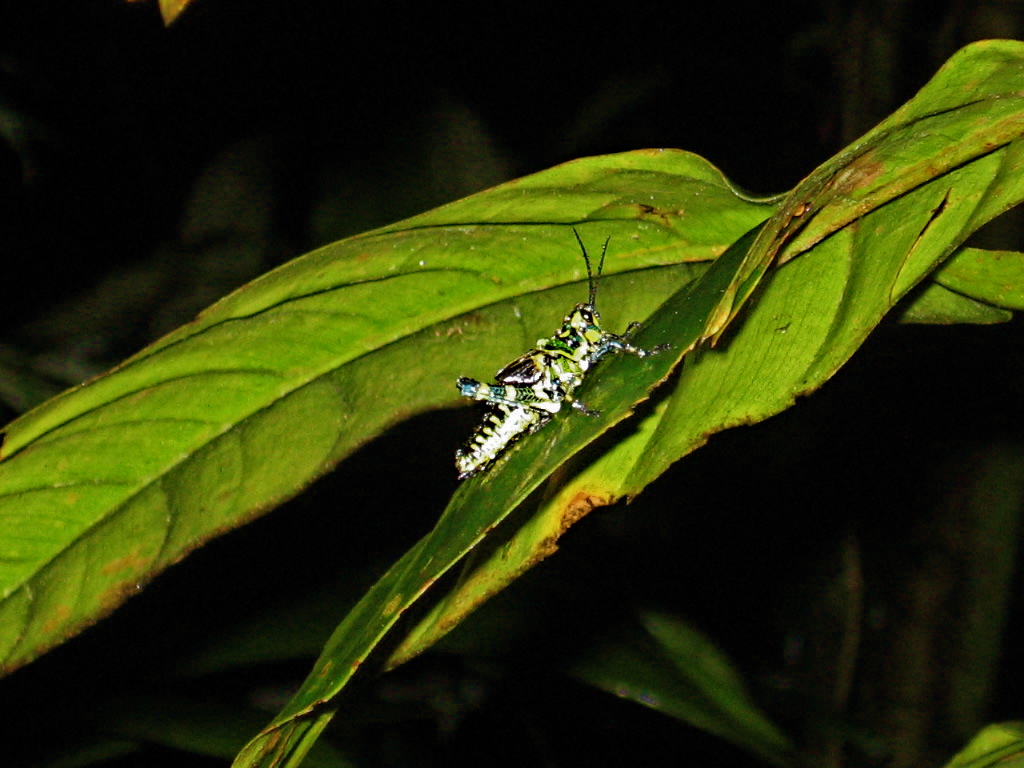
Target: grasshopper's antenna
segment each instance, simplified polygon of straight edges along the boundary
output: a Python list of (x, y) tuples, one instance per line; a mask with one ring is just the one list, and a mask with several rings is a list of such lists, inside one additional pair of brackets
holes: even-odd
[(610, 234), (606, 239), (603, 245), (596, 277), (594, 276), (590, 259), (585, 246), (575, 226), (573, 232), (581, 249), (587, 267), (589, 290), (589, 299), (588, 306), (595, 307), (596, 295), (599, 281), (603, 271), (603, 266), (609, 242), (610, 242)]

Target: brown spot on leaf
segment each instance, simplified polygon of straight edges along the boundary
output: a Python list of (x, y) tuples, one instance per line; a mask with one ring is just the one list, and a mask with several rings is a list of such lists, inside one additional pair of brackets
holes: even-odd
[[(141, 584), (133, 579), (121, 581), (110, 586), (99, 595), (98, 600), (99, 611), (97, 615), (88, 619), (89, 624), (101, 617), (108, 615), (119, 606), (130, 596), (141, 589)], [(76, 633), (80, 627), (76, 626)]]
[(41, 630), (43, 636), (47, 637), (56, 634), (59, 629), (65, 626), (70, 615), (71, 611), (68, 605), (63, 604), (54, 607), (50, 612), (50, 615), (43, 624)]
[(681, 217), (685, 212), (681, 209), (670, 209), (662, 208), (642, 203), (636, 204), (638, 212), (637, 218), (642, 220), (645, 219), (656, 219), (666, 226), (670, 226), (672, 218), (676, 218)]
[(138, 573), (144, 571), (150, 562), (147, 558), (140, 557), (137, 552), (113, 560), (102, 566), (101, 571), (104, 575), (107, 575), (125, 571), (132, 573)]
[(838, 171), (829, 184), (833, 193), (840, 196), (849, 196), (862, 187), (869, 186), (885, 173), (885, 164), (876, 159), (872, 150), (862, 155), (853, 159), (848, 165)]
[(390, 599), (382, 612), (384, 616), (389, 616), (395, 613), (400, 609), (403, 599), (403, 595), (396, 595)]
[(594, 509), (611, 503), (611, 498), (582, 491), (570, 500), (561, 511), (558, 528), (552, 535), (544, 539), (538, 547), (536, 561), (542, 560), (557, 551), (557, 542), (568, 529)]

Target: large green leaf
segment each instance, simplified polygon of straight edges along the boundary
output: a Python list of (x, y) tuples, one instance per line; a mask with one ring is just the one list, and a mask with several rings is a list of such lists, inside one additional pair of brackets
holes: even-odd
[(7, 426), (0, 462), (0, 664), (7, 670), (24, 663), (109, 611), (151, 577), (203, 542), (282, 502), (388, 426), (417, 412), (458, 403), (454, 380), (461, 373), (484, 377), (556, 325), (567, 308), (586, 296), (585, 270), (570, 229), (573, 225), (595, 246), (610, 235), (613, 243), (606, 263), (609, 325), (644, 316), (706, 263), (773, 209), (735, 193), (715, 168), (691, 154), (675, 151), (643, 151), (570, 163), (502, 186), (387, 228), (328, 246), (276, 270), (217, 303), (188, 325), (153, 344), (108, 374), (56, 397)]
[[(397, 662), (428, 646), (482, 600), (551, 551), (562, 531), (593, 507), (640, 491), (670, 464), (725, 428), (759, 421), (781, 411), (831, 377), (891, 309), (985, 222), (1023, 199), (1020, 163), (1024, 125), (1024, 45), (998, 41), (974, 45), (956, 55), (912, 101), (870, 134), (816, 171), (785, 199), (771, 220), (720, 257), (700, 279), (675, 294), (649, 319), (637, 340), (643, 346), (671, 342), (672, 352), (644, 360), (623, 356), (604, 363), (581, 393), (588, 405), (603, 411), (600, 420), (568, 414), (516, 448), (492, 471), (461, 486), (436, 528), (379, 581), (337, 629), (302, 689), (268, 728), (242, 752), (236, 765), (295, 765), (333, 714), (335, 697), (405, 611), (468, 551), (489, 537), (497, 545), (484, 551), (459, 583), (409, 635), (392, 660)], [(670, 374), (682, 355), (694, 348), (678, 378), (634, 428), (594, 447), (583, 469), (562, 468), (567, 459), (620, 422)], [(560, 476), (530, 510), (531, 518), (511, 532), (495, 527), (557, 471)], [(706, 339), (719, 340), (718, 348), (697, 347)], [(746, 312), (734, 330), (729, 326), (746, 304)], [(755, 302), (746, 302), (760, 284), (764, 291)]]
[(935, 278), (937, 283), (953, 291), (996, 306), (1017, 310), (1024, 309), (1024, 286), (1019, 279), (1024, 269), (1024, 254), (1014, 251), (991, 251), (974, 248), (964, 248), (941, 267)]
[[(973, 44), (956, 53), (911, 101), (803, 180), (788, 196), (765, 226), (740, 269), (735, 286), (724, 297), (705, 330), (706, 338), (717, 338), (744, 303), (772, 263), (789, 261), (878, 207), (995, 151), (1003, 156), (1002, 162), (975, 168), (982, 176), (971, 190), (975, 205), (961, 225), (970, 232), (1016, 203), (1019, 138), (1021, 134), (1021, 43), (1013, 41), (994, 40)], [(913, 249), (894, 288), (899, 296), (920, 278), (917, 260), (931, 258), (930, 251)], [(946, 202), (935, 200), (934, 215), (942, 213)], [(958, 176), (958, 184), (970, 183), (971, 179)]]
[[(239, 765), (296, 765), (334, 713), (331, 702), (402, 615), (432, 585), (474, 547), (481, 543), (541, 482), (573, 452), (572, 446), (586, 442), (578, 430), (597, 432), (626, 417), (631, 404), (643, 398), (649, 388), (670, 372), (679, 352), (640, 359), (633, 357), (621, 358), (632, 375), (616, 381), (617, 385), (588, 389), (587, 403), (603, 411), (601, 419), (560, 419), (510, 453), (505, 463), (462, 484), (436, 526), (379, 580), (348, 615), (333, 634), (304, 685), (263, 734), (248, 745), (235, 763)], [(713, 308), (747, 249), (734, 246), (711, 266), (691, 293), (689, 338), (696, 342), (707, 313)], [(664, 318), (676, 316), (664, 306), (635, 339), (649, 347), (664, 340)], [(461, 616), (487, 594), (477, 594), (456, 613)], [(581, 516), (568, 511), (566, 525)], [(668, 302), (675, 306), (679, 299)]]
[(1009, 722), (999, 724), (989, 725), (977, 734), (966, 747), (947, 764), (947, 768), (988, 768), (993, 765), (1003, 768), (1018, 768), (1024, 764), (1024, 722)]

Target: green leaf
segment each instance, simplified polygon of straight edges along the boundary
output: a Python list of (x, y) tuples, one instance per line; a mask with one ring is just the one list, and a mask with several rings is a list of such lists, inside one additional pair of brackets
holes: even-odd
[[(332, 716), (337, 695), (405, 611), (467, 552), (489, 537), (496, 545), (477, 559), (458, 585), (409, 635), (392, 659), (395, 664), (428, 646), (476, 605), (554, 549), (558, 536), (591, 508), (637, 492), (715, 432), (768, 418), (822, 385), (840, 368), (892, 308), (985, 222), (1024, 199), (1024, 176), (1020, 172), (1024, 130), (1024, 45), (991, 40), (959, 52), (914, 99), (867, 136), (817, 170), (788, 195), (767, 224), (736, 243), (697, 280), (675, 294), (649, 318), (635, 341), (643, 347), (672, 342), (672, 352), (642, 360), (624, 355), (604, 362), (579, 393), (584, 402), (603, 413), (599, 420), (568, 413), (510, 451), (495, 468), (461, 486), (435, 530), (405, 555), (371, 590), (339, 626), (300, 692), (239, 757), (236, 766), (298, 765), (304, 749)], [(626, 425), (582, 455), (590, 463), (580, 469), (563, 464), (625, 419), (659, 382), (668, 381), (681, 356), (691, 350), (677, 379), (664, 389), (639, 423)], [(509, 533), (495, 527), (557, 472), (557, 481), (525, 511), (525, 524)], [(747, 302), (757, 288), (763, 289), (755, 302)], [(697, 346), (708, 339), (719, 347)]]
[[(1021, 94), (1024, 45), (1001, 40), (973, 45), (955, 55), (919, 94), (868, 136), (811, 175), (783, 203), (779, 212), (762, 229), (740, 273), (762, 256), (785, 251), (782, 266), (770, 274), (769, 285), (722, 349), (702, 349), (688, 360), (676, 390), (621, 493), (634, 494), (715, 431), (768, 418), (822, 385), (843, 365), (889, 311), (982, 224), (1024, 199), (1024, 177), (1021, 173), (1024, 127), (1024, 98)], [(800, 225), (779, 226), (780, 215), (804, 205)], [(806, 197), (808, 189), (820, 189), (820, 198)], [(991, 105), (990, 119), (978, 110)], [(870, 156), (873, 172), (867, 173), (864, 166)]]
[(1024, 309), (1024, 281), (1020, 278), (1024, 272), (1024, 254), (1013, 251), (993, 251), (974, 248), (964, 248), (959, 251), (939, 269), (935, 276), (936, 283), (960, 294), (1002, 308), (1017, 310)]
[[(642, 359), (623, 355), (602, 363), (599, 378), (581, 390), (588, 406), (600, 411), (601, 418), (563, 418), (555, 421), (535, 438), (511, 450), (505, 464), (463, 485), (468, 492), (454, 496), (442, 519), (474, 521), (468, 528), (492, 529), (537, 490), (548, 475), (603, 432), (629, 417), (635, 405), (647, 398), (651, 390), (668, 376), (686, 350), (698, 342), (708, 314), (731, 282), (757, 232), (753, 230), (739, 240), (709, 268), (701, 278), (669, 299), (645, 324), (634, 340), (646, 349), (668, 342), (674, 346), (662, 354)], [(638, 461), (643, 459), (636, 437), (646, 429), (646, 420), (635, 434), (620, 437), (611, 451), (575, 477), (553, 485), (554, 494), (512, 532), (498, 532), (486, 549), (475, 553), (456, 589), (442, 599), (395, 650), (390, 664), (400, 663), (432, 644), (471, 610), (536, 563), (554, 552), (558, 538), (594, 507), (611, 503), (620, 493), (626, 454)]]
[(947, 764), (947, 768), (987, 768), (998, 765), (1002, 768), (1019, 768), (1024, 765), (1024, 722), (1010, 722), (987, 726), (959, 753)]
[[(626, 417), (631, 404), (644, 397), (647, 390), (668, 373), (678, 358), (679, 352), (642, 359), (622, 356), (607, 364), (622, 363), (633, 374), (616, 380), (616, 385), (587, 389), (587, 402), (602, 411), (602, 419), (560, 419), (512, 450), (503, 464), (462, 484), (435, 528), (419, 542), (376, 583), (336, 629), (304, 685), (270, 726), (239, 755), (235, 765), (286, 765), (298, 765), (304, 750), (333, 715), (332, 701), (402, 615), (434, 583), (483, 540), (558, 466), (591, 436)], [(713, 307), (746, 249), (741, 246), (732, 248), (712, 265), (692, 290), (685, 293), (694, 300), (674, 299), (660, 309), (655, 318), (677, 317), (664, 307), (683, 302), (690, 318), (687, 338), (695, 343), (707, 312)], [(663, 333), (662, 325), (654, 319), (635, 337), (638, 344), (650, 347), (664, 339), (650, 330), (656, 326)]]
[(900, 321), (906, 323), (948, 325), (961, 323), (980, 324), (990, 324), (1006, 322), (1013, 318), (1012, 312), (976, 300), (949, 289), (936, 282), (925, 285), (902, 310), (899, 317)]
[[(1021, 95), (1020, 88), (1021, 45), (1018, 41), (992, 40), (971, 44), (954, 55), (911, 101), (807, 177), (788, 195), (762, 231), (739, 272), (737, 282), (708, 321), (704, 336), (715, 340), (736, 315), (772, 263), (786, 263), (866, 215), (910, 191), (929, 186), (940, 177), (967, 187), (969, 199), (961, 202), (959, 226), (970, 232), (1015, 204), (1019, 198), (1020, 176)], [(899, 297), (953, 249), (948, 249), (937, 259), (929, 248), (913, 248), (906, 252), (907, 261), (892, 288)], [(941, 195), (933, 201), (938, 235), (944, 235), (951, 222)], [(965, 164), (983, 176), (974, 184), (970, 173), (958, 173)], [(990, 152), (1001, 157), (990, 164)]]
[(458, 404), (455, 377), (468, 373), (486, 376), (550, 329), (585, 293), (585, 270), (570, 229), (575, 224), (588, 242), (614, 241), (605, 267), (615, 299), (641, 318), (772, 209), (736, 194), (715, 168), (691, 154), (675, 151), (645, 151), (577, 161), (499, 187), (387, 228), (328, 246), (275, 270), (210, 307), (193, 322), (158, 341), (109, 373), (53, 399), (8, 425), (0, 457), (0, 666), (13, 670), (105, 614), (157, 573), (209, 538), (249, 520), (288, 498), (389, 426), (418, 412)]
[[(178, 698), (165, 695), (156, 698), (143, 697), (120, 699), (108, 703), (99, 721), (104, 732), (145, 743), (156, 744), (189, 753), (229, 759), (236, 753), (254, 727), (258, 727), (259, 713), (255, 711), (241, 712), (235, 709), (201, 702), (186, 698)], [(317, 743), (309, 754), (306, 765), (310, 768), (347, 768), (353, 763), (327, 743)]]
[[(459, 617), (531, 565), (550, 554), (559, 535), (591, 507), (635, 494), (680, 457), (700, 446), (714, 432), (768, 418), (820, 386), (844, 364), (883, 317), (937, 263), (985, 221), (976, 215), (979, 198), (992, 217), (1021, 200), (1021, 184), (1004, 182), (1018, 162), (1019, 142), (947, 172), (937, 165), (931, 182), (908, 190), (900, 167), (916, 168), (916, 152), (890, 118), (887, 122), (895, 147), (880, 139), (871, 139), (872, 153), (899, 164), (890, 174), (905, 194), (865, 215), (772, 275), (768, 289), (722, 349), (701, 349), (687, 358), (677, 390), (630, 432), (619, 436), (612, 449), (570, 480), (510, 537), (488, 553), (479, 554), (458, 587), (407, 638), (395, 655), (400, 661), (432, 642)], [(609, 361), (583, 396), (606, 415), (599, 423), (570, 418), (547, 428), (548, 442), (536, 438), (536, 468), (560, 464), (563, 454), (551, 452), (550, 444), (584, 445), (628, 413), (628, 409), (642, 398), (658, 376), (638, 377), (638, 369), (657, 367), (665, 359), (640, 362), (623, 358)], [(732, 253), (741, 260), (737, 267), (722, 257), (702, 283), (672, 300), (647, 322), (640, 342), (649, 345), (671, 339), (681, 351), (695, 343), (694, 326), (721, 313), (705, 303), (717, 295), (728, 296), (745, 278), (754, 250), (775, 247), (765, 241), (771, 221), (757, 234), (747, 255), (741, 242)], [(918, 322), (1002, 322), (1006, 312), (932, 286), (915, 300), (908, 318)], [(900, 113), (916, 120), (928, 105), (912, 106), (923, 97), (950, 108), (936, 82), (948, 77), (959, 88), (958, 70), (950, 64)], [(847, 173), (831, 160), (784, 200), (780, 210), (806, 199), (804, 185), (827, 187), (829, 178)], [(995, 60), (1004, 72), (1008, 62), (981, 44), (977, 49), (980, 65), (966, 52), (953, 58), (971, 70)], [(487, 488), (513, 505), (526, 496), (496, 479)], [(1004, 260), (1003, 282), (1024, 283), (1024, 263)], [(847, 222), (847, 213), (836, 207), (831, 191), (825, 195), (831, 222)], [(986, 283), (972, 275), (963, 277), (960, 285), (984, 296)], [(857, 151), (847, 150), (838, 157), (861, 163)], [(995, 91), (1010, 91), (1014, 81), (1001, 81)], [(960, 158), (966, 152), (953, 146), (946, 152)], [(606, 386), (616, 403), (601, 399)], [(817, 199), (804, 215), (813, 218)], [(969, 135), (972, 146), (985, 137)]]

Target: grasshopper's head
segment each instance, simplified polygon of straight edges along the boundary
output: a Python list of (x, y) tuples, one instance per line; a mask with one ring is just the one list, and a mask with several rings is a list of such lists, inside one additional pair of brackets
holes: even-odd
[(595, 306), (597, 288), (603, 266), (608, 240), (605, 241), (596, 277), (593, 272), (590, 260), (578, 232), (574, 229), (574, 233), (580, 245), (586, 264), (590, 289), (588, 302), (579, 304), (564, 318), (562, 326), (551, 341), (564, 352), (568, 352), (572, 358), (579, 360), (589, 359), (592, 345), (599, 344), (605, 335), (600, 326), (600, 316)]
[(593, 344), (599, 342), (603, 334), (600, 324), (600, 315), (592, 303), (576, 305), (572, 312), (564, 320), (563, 327), (569, 330), (572, 335), (586, 343)]
[(578, 232), (574, 227), (573, 231), (580, 246), (587, 268), (589, 288), (589, 301), (584, 304), (577, 304), (571, 312), (564, 318), (562, 327), (557, 336), (572, 349), (585, 356), (590, 345), (599, 343), (604, 334), (600, 326), (600, 315), (595, 306), (597, 290), (610, 237), (605, 239), (596, 275), (594, 274), (590, 258)]

